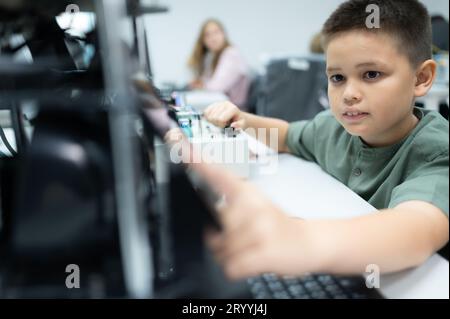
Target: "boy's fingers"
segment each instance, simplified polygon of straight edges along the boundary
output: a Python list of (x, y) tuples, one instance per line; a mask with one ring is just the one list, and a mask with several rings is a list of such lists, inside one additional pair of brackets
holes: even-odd
[(234, 256), (226, 262), (224, 267), (225, 273), (229, 278), (234, 280), (246, 278), (260, 275), (266, 272), (270, 272), (268, 267), (266, 266), (267, 261), (261, 253), (260, 251), (256, 250), (250, 251), (246, 250), (245, 252)]
[(204, 110), (203, 114), (206, 118), (211, 117), (212, 114), (218, 107), (217, 103), (214, 103), (210, 105)]
[(216, 112), (220, 111), (222, 109), (222, 105), (221, 104), (223, 103), (218, 102), (217, 103), (211, 104), (207, 109), (210, 115), (212, 115)]
[(231, 248), (227, 246), (223, 234), (215, 232), (217, 233), (208, 233), (206, 236), (206, 243), (213, 253), (215, 261), (223, 266), (227, 276), (232, 279), (238, 279), (257, 275), (265, 271), (265, 264), (262, 263), (262, 256), (256, 245), (251, 243), (241, 244), (237, 247)]
[(183, 132), (178, 128), (174, 128), (167, 132), (165, 136), (164, 135), (164, 140), (169, 143), (174, 143), (178, 142), (182, 140), (184, 136)]
[(244, 125), (244, 120), (240, 120), (236, 121), (230, 124), (230, 126), (236, 129), (242, 129)]
[(213, 124), (222, 127), (226, 126), (231, 118), (233, 110), (230, 110), (229, 106), (227, 103), (221, 102), (220, 102), (212, 104), (205, 109), (204, 114), (205, 118)]
[(241, 230), (239, 231), (234, 231), (228, 232), (225, 234), (223, 234), (222, 241), (219, 246), (214, 246), (219, 249), (215, 250), (217, 258), (220, 263), (226, 262), (227, 260), (232, 259), (236, 256), (248, 254), (250, 252), (254, 252), (261, 248), (261, 242), (257, 240), (253, 234)]
[(217, 252), (221, 250), (223, 246), (224, 242), (223, 240), (223, 236), (220, 232), (213, 230), (209, 230), (207, 229), (205, 233), (205, 239), (208, 246), (213, 252)]
[(225, 109), (221, 115), (220, 119), (225, 125), (229, 124), (229, 123), (233, 118), (234, 114), (234, 110), (232, 109)]
[(203, 112), (203, 116), (205, 117), (208, 117), (211, 111), (212, 107), (212, 105), (208, 106)]

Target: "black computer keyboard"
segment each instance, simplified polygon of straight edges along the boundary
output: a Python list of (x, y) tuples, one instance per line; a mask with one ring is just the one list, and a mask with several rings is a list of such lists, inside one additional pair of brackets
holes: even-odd
[(248, 279), (251, 292), (254, 298), (259, 299), (375, 299), (383, 298), (381, 294), (375, 289), (368, 289), (362, 276), (355, 277), (349, 277), (333, 276), (325, 274), (313, 275), (309, 275), (301, 277), (296, 277), (278, 276), (274, 274), (265, 274), (261, 276)]

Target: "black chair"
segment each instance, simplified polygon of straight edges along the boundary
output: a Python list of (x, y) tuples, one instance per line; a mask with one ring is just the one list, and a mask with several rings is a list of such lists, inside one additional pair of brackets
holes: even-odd
[(439, 15), (435, 15), (437, 16), (432, 16), (431, 20), (432, 26), (432, 40), (434, 47), (434, 51), (449, 51), (449, 24), (447, 20), (443, 17)]
[(251, 76), (251, 80), (250, 85), (248, 91), (247, 100), (245, 106), (246, 110), (250, 113), (255, 114), (257, 110), (257, 105), (259, 97), (260, 99), (263, 79), (263, 76), (255, 73)]
[(291, 121), (312, 119), (314, 116), (328, 107), (327, 90), (327, 79), (325, 71), (326, 65), (325, 58), (321, 55), (314, 55), (306, 57), (300, 57), (286, 58), (273, 60), (268, 63), (265, 74), (261, 80), (256, 107), (256, 114), (283, 119), (287, 121)]

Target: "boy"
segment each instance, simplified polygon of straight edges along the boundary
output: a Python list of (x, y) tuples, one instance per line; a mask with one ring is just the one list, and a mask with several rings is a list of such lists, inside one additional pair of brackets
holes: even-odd
[[(435, 77), (436, 64), (431, 58), (431, 34), (430, 17), (422, 4), (415, 0), (349, 0), (341, 5), (327, 20), (322, 30), (329, 82), (328, 92), (331, 110), (317, 115), (313, 120), (291, 123), (257, 116), (242, 112), (230, 103), (221, 103), (210, 106), (205, 112), (205, 117), (215, 125), (245, 128), (277, 128), (279, 133), (279, 152), (289, 152), (317, 163), (327, 172), (348, 186), (380, 211), (375, 214), (346, 220), (301, 220), (288, 217), (253, 187), (223, 171), (204, 165), (194, 165), (210, 182), (226, 195), (226, 203), (219, 209), (224, 229), (221, 233), (208, 233), (208, 243), (230, 278), (238, 278), (257, 275), (264, 272), (295, 275), (311, 272), (346, 273), (363, 273), (367, 265), (377, 264), (382, 272), (392, 272), (419, 265), (448, 242), (449, 145), (448, 122), (437, 113), (414, 107), (414, 98), (427, 94)], [(371, 3), (380, 8), (380, 28), (369, 29), (366, 25), (368, 14), (365, 9)]]

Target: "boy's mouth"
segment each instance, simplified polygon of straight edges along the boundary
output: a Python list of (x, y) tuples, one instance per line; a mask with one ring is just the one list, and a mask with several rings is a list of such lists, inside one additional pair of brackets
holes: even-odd
[(343, 112), (343, 117), (345, 120), (352, 121), (357, 121), (362, 119), (369, 115), (369, 113), (363, 112), (345, 112), (344, 114)]

